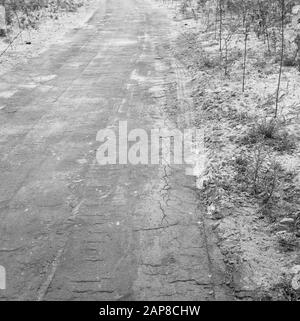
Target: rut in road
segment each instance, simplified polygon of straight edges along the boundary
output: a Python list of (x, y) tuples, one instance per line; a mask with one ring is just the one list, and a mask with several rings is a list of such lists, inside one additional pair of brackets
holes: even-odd
[[(128, 121), (129, 130), (135, 128), (149, 129), (175, 125), (170, 112), (175, 104), (179, 105), (177, 119), (190, 120), (190, 111), (185, 108), (187, 102), (191, 103), (186, 86), (187, 76), (172, 55), (170, 44), (174, 27), (164, 9), (158, 7), (154, 0), (102, 0), (94, 15), (83, 28), (66, 35), (64, 42), (34, 58), (25, 66), (17, 66), (13, 72), (5, 75), (1, 81), (14, 94), (10, 97), (2, 98), (0, 104), (5, 106), (0, 112), (1, 129), (0, 230), (0, 262), (8, 271), (8, 289), (0, 294), (0, 299), (70, 300), (211, 300), (228, 298), (230, 294), (223, 283), (224, 265), (212, 233), (199, 205), (194, 176), (186, 176), (186, 166), (172, 165), (99, 165), (96, 160), (96, 152), (99, 146), (96, 137), (98, 130), (106, 128), (118, 130), (119, 121)], [(33, 86), (23, 86), (27, 82)]]

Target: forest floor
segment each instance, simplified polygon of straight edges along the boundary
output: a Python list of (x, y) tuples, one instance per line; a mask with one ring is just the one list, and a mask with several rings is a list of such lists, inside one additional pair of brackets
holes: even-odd
[(246, 68), (245, 92), (242, 92), (244, 34), (234, 35), (229, 43), (227, 73), (225, 75), (224, 50), (221, 64), (217, 29), (207, 28), (206, 17), (200, 15), (196, 21), (192, 14), (180, 14), (178, 8), (168, 4), (169, 12), (181, 26), (182, 32), (174, 44), (175, 55), (192, 74), (193, 102), (191, 107), (194, 125), (205, 130), (205, 148), (207, 157), (205, 174), (199, 181), (200, 199), (206, 206), (206, 215), (219, 239), (218, 244), (224, 256), (227, 269), (227, 278), (226, 283), (232, 287), (237, 299), (280, 299), (293, 300), (299, 298), (299, 293), (295, 290), (299, 285), (299, 268), (300, 206), (299, 202), (300, 190), (299, 106), (300, 96), (300, 74), (298, 68), (285, 63), (282, 78), (278, 117), (274, 121), (275, 97), (278, 80), (279, 63), (278, 54), (268, 53), (266, 44), (251, 34), (248, 43), (248, 58)]

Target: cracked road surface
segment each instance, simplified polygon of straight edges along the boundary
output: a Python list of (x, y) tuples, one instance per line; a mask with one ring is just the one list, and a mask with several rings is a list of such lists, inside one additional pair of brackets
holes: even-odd
[(194, 177), (185, 175), (185, 166), (141, 165), (118, 165), (100, 166), (96, 160), (96, 152), (100, 144), (96, 139), (97, 131), (108, 127), (117, 130), (119, 121), (128, 121), (129, 129), (136, 128), (150, 129), (170, 122), (168, 110), (184, 95), (183, 85), (170, 48), (172, 23), (163, 9), (157, 7), (157, 2), (148, 0), (102, 0), (98, 9), (85, 26), (66, 35), (63, 41), (5, 75), (0, 79), (0, 146), (1, 152), (0, 171), (0, 264), (7, 269), (7, 291), (0, 291), (0, 299), (23, 300), (215, 300), (227, 298), (228, 294), (223, 282), (223, 262), (208, 224), (198, 203)]

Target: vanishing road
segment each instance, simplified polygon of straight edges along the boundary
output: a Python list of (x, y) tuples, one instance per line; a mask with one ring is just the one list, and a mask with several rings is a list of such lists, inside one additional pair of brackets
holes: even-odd
[(92, 17), (83, 27), (65, 35), (64, 40), (22, 65), (17, 66), (0, 80), (0, 263), (7, 271), (7, 290), (0, 290), (0, 300), (214, 300), (229, 298), (224, 283), (224, 265), (213, 236), (199, 205), (194, 176), (186, 176), (185, 166), (147, 165), (118, 165), (100, 166), (95, 156), (100, 144), (96, 139), (98, 130), (106, 128), (118, 130), (119, 121), (128, 121), (128, 129), (137, 128), (148, 129), (165, 126), (173, 121), (174, 112), (185, 118), (181, 100), (186, 102), (185, 73), (172, 55), (171, 45), (174, 24), (156, 0), (103, 0)]

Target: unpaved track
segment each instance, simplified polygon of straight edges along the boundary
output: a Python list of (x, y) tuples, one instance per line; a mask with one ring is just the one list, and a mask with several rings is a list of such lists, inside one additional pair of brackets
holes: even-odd
[(28, 300), (211, 300), (228, 298), (223, 282), (223, 263), (211, 233), (198, 205), (194, 177), (186, 176), (184, 166), (145, 166), (121, 165), (101, 166), (97, 164), (95, 155), (100, 143), (95, 142), (98, 130), (108, 127), (117, 129), (119, 120), (128, 120), (130, 128), (150, 129), (167, 123), (166, 108), (185, 93), (173, 94), (169, 87), (173, 83), (178, 88), (182, 88), (169, 46), (169, 36), (173, 27), (166, 14), (149, 0), (103, 0), (97, 11), (84, 28), (74, 31), (66, 36), (64, 41), (1, 78), (0, 85), (0, 148), (1, 152), (0, 173), (0, 264), (7, 268), (7, 290), (0, 292), (0, 299)]

